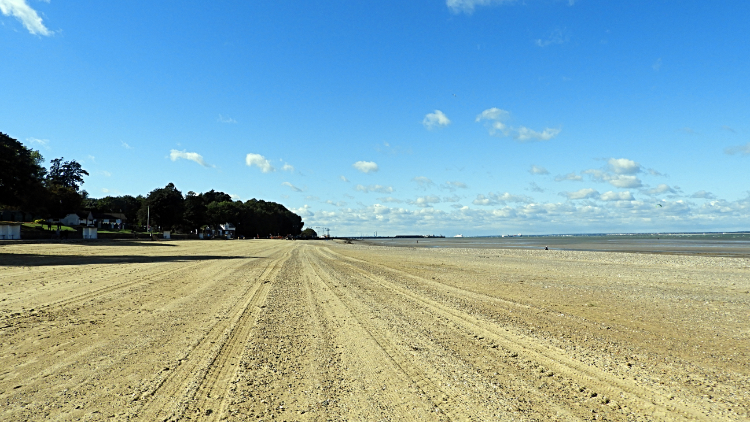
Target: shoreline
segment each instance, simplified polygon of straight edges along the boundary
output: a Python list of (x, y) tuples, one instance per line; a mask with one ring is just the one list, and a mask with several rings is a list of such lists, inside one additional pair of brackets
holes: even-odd
[(495, 238), (446, 238), (445, 240), (423, 239), (403, 241), (398, 239), (378, 240), (370, 239), (362, 240), (352, 239), (352, 243), (376, 246), (403, 247), (426, 249), (451, 249), (455, 248), (484, 249), (545, 250), (546, 246), (550, 250), (592, 252), (608, 252), (665, 255), (697, 256), (739, 258), (750, 258), (750, 241), (742, 240), (730, 241), (702, 241), (670, 238), (666, 239), (652, 239), (644, 240), (626, 239), (602, 240), (598, 238), (569, 237), (559, 238), (528, 237), (524, 238), (499, 239)]

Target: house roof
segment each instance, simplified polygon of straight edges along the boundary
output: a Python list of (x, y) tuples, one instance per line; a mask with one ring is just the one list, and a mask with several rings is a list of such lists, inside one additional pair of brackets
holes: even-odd
[(59, 220), (67, 217), (72, 214), (82, 219), (86, 219), (89, 215), (88, 211), (67, 211), (60, 214), (60, 215), (53, 218), (55, 220)]
[(94, 218), (99, 219), (119, 219), (123, 221), (127, 221), (127, 218), (124, 213), (93, 213)]

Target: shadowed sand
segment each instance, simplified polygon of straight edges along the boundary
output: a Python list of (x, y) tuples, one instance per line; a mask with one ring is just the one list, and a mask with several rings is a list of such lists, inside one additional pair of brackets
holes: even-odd
[(354, 242), (249, 241), (105, 242), (58, 244), (0, 244), (0, 420), (335, 420), (746, 420), (750, 415), (750, 259), (729, 257), (533, 249), (396, 247)]

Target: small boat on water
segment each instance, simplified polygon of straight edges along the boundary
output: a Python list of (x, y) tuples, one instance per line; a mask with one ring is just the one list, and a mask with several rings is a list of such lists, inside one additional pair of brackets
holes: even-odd
[(458, 234), (453, 237), (455, 238), (461, 238), (465, 237), (461, 234)]

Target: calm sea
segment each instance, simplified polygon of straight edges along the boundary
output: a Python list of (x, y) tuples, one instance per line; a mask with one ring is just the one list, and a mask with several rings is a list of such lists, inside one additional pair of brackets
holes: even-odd
[(706, 234), (653, 234), (593, 235), (562, 235), (507, 237), (424, 238), (417, 239), (373, 238), (361, 240), (369, 244), (408, 247), (439, 248), (496, 248), (543, 249), (559, 250), (600, 251), (697, 255), (739, 257), (750, 258), (750, 233), (710, 233)]

